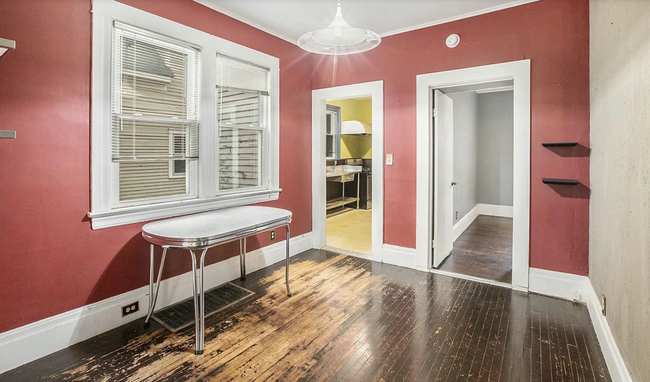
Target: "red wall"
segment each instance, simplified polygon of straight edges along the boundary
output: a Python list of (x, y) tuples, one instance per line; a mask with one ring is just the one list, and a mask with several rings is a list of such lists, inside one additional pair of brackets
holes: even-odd
[[(141, 224), (93, 231), (85, 215), (90, 209), (90, 134), (91, 0), (22, 0), (18, 1), (0, 1), (0, 37), (16, 40), (17, 49), (0, 58), (0, 130), (17, 130), (17, 140), (0, 140), (0, 315), (0, 333), (5, 331), (140, 287), (148, 283), (148, 248), (140, 235)], [(281, 126), (280, 185), (283, 190), (278, 201), (269, 204), (293, 210), (292, 236), (311, 231), (311, 137), (308, 133), (311, 129), (311, 58), (296, 46), (224, 16), (189, 0), (124, 1), (159, 15), (280, 58), (281, 79), (280, 98)], [(179, 273), (190, 270), (189, 256), (172, 256), (168, 269), (177, 268)], [(222, 260), (237, 253), (232, 246), (217, 249), (212, 261)], [(268, 245), (267, 235), (259, 237), (259, 244)]]
[[(534, 267), (584, 275), (588, 274), (588, 211), (589, 159), (584, 149), (569, 151), (551, 151), (542, 147), (541, 142), (578, 140), (580, 144), (589, 147), (589, 51), (588, 0), (545, 0), (518, 7), (385, 38), (377, 49), (358, 55), (335, 57), (314, 56), (313, 87), (317, 89), (376, 80), (384, 80), (385, 153), (394, 153), (394, 166), (385, 166), (384, 238), (387, 244), (415, 248), (416, 182), (416, 75), (421, 74), (526, 59), (531, 59), (531, 178), (530, 265)], [(584, 185), (574, 189), (552, 188), (540, 182), (542, 177), (576, 178)], [(452, 50), (445, 46), (445, 38), (453, 32), (461, 37), (461, 44)]]
[[(385, 167), (385, 243), (408, 247), (415, 247), (415, 78), (417, 74), (531, 58), (532, 64), (532, 99), (531, 266), (580, 274), (588, 274), (588, 200), (581, 194), (565, 195), (541, 183), (540, 177), (575, 177), (588, 187), (588, 156), (575, 157), (541, 148), (540, 142), (578, 139), (582, 145), (589, 147), (588, 0), (546, 0), (482, 16), (385, 38), (379, 48), (364, 54), (337, 58), (309, 56), (293, 45), (187, 0), (122, 0), (128, 4), (280, 58), (281, 76), (281, 137), (280, 200), (270, 204), (293, 210), (292, 236), (311, 231), (311, 89), (384, 79), (385, 90), (385, 152), (395, 154), (395, 165)], [(0, 130), (16, 130), (18, 139), (0, 141), (0, 332), (141, 287), (148, 282), (148, 250), (140, 235), (141, 224), (93, 231), (85, 217), (90, 205), (90, 146), (89, 141), (91, 29), (90, 0), (0, 1), (0, 37), (17, 40), (17, 49), (0, 58)], [(191, 269), (187, 256), (172, 256), (168, 269), (177, 268), (177, 273)], [(463, 40), (456, 49), (447, 49), (443, 43), (449, 33), (458, 33)], [(215, 262), (236, 253), (234, 247), (222, 247), (211, 257)], [(267, 245), (266, 234), (258, 242)]]

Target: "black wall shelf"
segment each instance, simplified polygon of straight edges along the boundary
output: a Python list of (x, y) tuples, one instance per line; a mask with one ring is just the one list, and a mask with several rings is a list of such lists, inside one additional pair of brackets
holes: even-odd
[(542, 143), (542, 146), (547, 147), (574, 147), (578, 145), (578, 142), (576, 141), (574, 142), (546, 142)]
[(542, 178), (542, 182), (546, 184), (563, 185), (568, 185), (575, 186), (579, 184), (579, 181), (574, 179), (567, 179), (547, 178)]

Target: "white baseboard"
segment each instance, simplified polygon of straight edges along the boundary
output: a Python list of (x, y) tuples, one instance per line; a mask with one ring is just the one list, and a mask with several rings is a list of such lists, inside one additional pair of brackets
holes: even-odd
[(569, 300), (577, 300), (586, 304), (593, 325), (612, 380), (619, 382), (632, 382), (631, 378), (606, 319), (601, 312), (600, 301), (588, 277), (533, 268), (530, 268), (529, 291)]
[(411, 248), (401, 247), (387, 244), (383, 244), (382, 249), (382, 262), (385, 263), (404, 267), (414, 269), (416, 269), (416, 253), (415, 249)]
[(477, 204), (475, 207), (462, 217), (459, 221), (454, 224), (453, 229), (453, 241), (455, 242), (458, 238), (471, 224), (479, 215), (479, 209), (480, 205)]
[(572, 301), (585, 302), (584, 298), (586, 290), (586, 286), (589, 281), (588, 277), (565, 273), (535, 268), (530, 268), (529, 273), (529, 291), (532, 292), (559, 298)]
[(589, 280), (585, 291), (586, 303), (591, 319), (595, 331), (612, 380), (618, 382), (633, 382), (631, 377), (608, 324), (606, 317), (602, 315), (600, 301), (590, 281)]
[[(7, 371), (117, 327), (126, 323), (145, 316), (148, 308), (148, 285), (135, 290), (41, 320), (0, 334), (0, 374)], [(162, 281), (156, 308), (162, 308), (192, 296), (191, 271)], [(236, 256), (208, 266), (204, 270), (204, 284), (206, 290), (240, 277), (239, 258)], [(246, 262), (247, 272), (250, 273), (285, 259), (285, 242), (281, 241), (260, 249), (247, 253)], [(291, 239), (290, 254), (292, 256), (312, 248), (312, 234), (308, 233)], [(121, 307), (135, 301), (139, 301), (140, 311), (126, 317), (121, 317)], [(141, 270), (148, 273), (148, 269)]]
[(483, 215), (513, 218), (513, 206), (498, 205), (484, 204), (478, 204), (479, 209), (478, 214)]

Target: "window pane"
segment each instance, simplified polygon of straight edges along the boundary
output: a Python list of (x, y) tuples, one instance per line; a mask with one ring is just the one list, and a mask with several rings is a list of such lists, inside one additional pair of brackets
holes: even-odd
[(186, 176), (175, 178), (169, 178), (169, 163), (165, 161), (157, 162), (124, 162), (119, 164), (120, 182), (119, 186), (120, 192), (120, 201), (131, 201), (141, 199), (156, 198), (187, 194), (189, 190), (187, 186)]
[(153, 34), (125, 26), (116, 24), (114, 31), (112, 109), (112, 159), (119, 163), (119, 202), (185, 195), (189, 194), (189, 185), (186, 158), (198, 158), (198, 103), (199, 77), (198, 50)]
[(218, 88), (219, 105), (217, 105), (220, 125), (224, 124), (253, 126), (260, 127), (260, 95), (256, 93), (249, 93), (244, 91)]
[(261, 186), (261, 156), (262, 132), (258, 130), (239, 129), (222, 127), (219, 142), (219, 188), (221, 191), (238, 189)]
[(335, 155), (334, 150), (334, 146), (333, 142), (334, 136), (330, 135), (326, 135), (326, 157), (329, 158), (333, 158)]

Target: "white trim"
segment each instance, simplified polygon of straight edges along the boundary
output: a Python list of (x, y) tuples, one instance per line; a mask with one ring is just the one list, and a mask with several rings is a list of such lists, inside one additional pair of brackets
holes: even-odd
[(506, 288), (510, 289), (514, 289), (511, 284), (483, 278), (462, 274), (433, 268), (428, 271), (431, 273), (437, 274), (450, 277), (472, 281)]
[(147, 205), (128, 208), (132, 213), (125, 213), (121, 210), (127, 210), (127, 208), (119, 210), (114, 210), (102, 213), (89, 213), (93, 230), (152, 220), (194, 213), (202, 212), (239, 205), (247, 205), (278, 200), (279, 196), (280, 190), (265, 190), (258, 192), (253, 192), (244, 194), (226, 195), (209, 199), (197, 199), (166, 203), (164, 207), (160, 205)]
[[(92, 5), (93, 30), (91, 87), (91, 212), (87, 215), (91, 218), (93, 229), (103, 228), (231, 206), (276, 200), (279, 187), (279, 59), (269, 55), (112, 0), (93, 0)], [(199, 57), (201, 70), (199, 148), (201, 159), (190, 162), (189, 172), (199, 175), (191, 180), (190, 195), (143, 203), (137, 206), (115, 206), (114, 199), (118, 192), (117, 176), (119, 165), (111, 161), (110, 151), (111, 133), (109, 126), (111, 111), (111, 79), (112, 29), (114, 20), (165, 36), (172, 36), (176, 39), (201, 48)], [(269, 68), (270, 117), (263, 152), (264, 157), (262, 173), (264, 177), (262, 187), (228, 195), (219, 192), (215, 176), (217, 172), (216, 125), (216, 56), (218, 52), (242, 60)]]
[(293, 39), (255, 22), (236, 13), (225, 9), (215, 4), (211, 1), (207, 0), (193, 0), (193, 1), (213, 10), (223, 14), (229, 17), (244, 23), (250, 26), (260, 30), (268, 34), (286, 41), (292, 44), (297, 46), (297, 39)]
[(478, 215), (486, 215), (491, 216), (513, 218), (513, 206), (498, 205), (484, 204), (478, 204), (479, 210)]
[(538, 1), (541, 0), (519, 0), (504, 4), (463, 14), (438, 20), (409, 27), (397, 29), (392, 31), (381, 33), (379, 37), (385, 37), (408, 32), (429, 27), (448, 23), (481, 15), (506, 9)]
[[(32, 323), (0, 334), (0, 374), (24, 364), (110, 330), (128, 322), (146, 316), (148, 304), (148, 285), (135, 290)], [(159, 309), (192, 296), (191, 279), (191, 271), (165, 280), (161, 284), (157, 305)], [(239, 258), (235, 256), (223, 261), (205, 267), (205, 289), (207, 290), (231, 280), (237, 279), (240, 275)], [(250, 273), (286, 259), (284, 240), (247, 254), (247, 268)], [(291, 257), (311, 248), (312, 241), (311, 232), (291, 239), (290, 248)], [(121, 317), (121, 307), (135, 301), (139, 301), (140, 311), (125, 317)]]
[(530, 268), (530, 277), (529, 291), (554, 297), (585, 303), (588, 309), (590, 317), (611, 377), (613, 381), (622, 382), (632, 382), (632, 380), (608, 323), (606, 317), (602, 315), (600, 301), (588, 277), (534, 268)]
[(416, 269), (416, 256), (415, 249), (384, 244), (382, 248), (382, 253), (381, 255), (383, 263), (395, 265), (412, 269)]
[(530, 292), (546, 295), (572, 301), (584, 302), (585, 289), (585, 285), (589, 282), (588, 277), (565, 273), (535, 268), (530, 268), (529, 277), (529, 284), (528, 288)]
[[(447, 23), (498, 11), (538, 1), (541, 0), (520, 0), (496, 6), (443, 19), (408, 27), (398, 29), (378, 34), (382, 37), (385, 37)], [(242, 22), (271, 35), (291, 43), (297, 46), (297, 39), (293, 39), (287, 36), (253, 21), (236, 13), (225, 9), (208, 0), (193, 0), (193, 1), (232, 18)]]
[(332, 247), (330, 246), (325, 246), (321, 249), (331, 252), (338, 253), (344, 255), (355, 257), (363, 259), (372, 261), (371, 255), (359, 252), (352, 251), (344, 249)]
[(372, 191), (373, 198), (372, 219), (372, 233), (371, 256), (373, 261), (381, 261), (383, 238), (384, 199), (383, 195), (384, 175), (383, 161), (384, 149), (384, 104), (383, 81), (369, 82), (315, 90), (312, 91), (312, 231), (314, 240), (313, 248), (323, 248), (326, 244), (326, 194), (325, 157), (326, 101), (331, 100), (372, 96), (372, 174), (373, 178)]
[(601, 349), (607, 365), (608, 370), (613, 381), (622, 382), (633, 382), (610, 328), (606, 317), (602, 315), (602, 309), (600, 304), (600, 300), (597, 295), (589, 279), (585, 287), (584, 295), (594, 329), (596, 333)]
[(479, 213), (479, 206), (478, 204), (453, 225), (453, 241), (455, 242), (458, 238), (474, 221), (478, 217)]
[(513, 171), (514, 178), (513, 193), (513, 288), (526, 290), (528, 285), (529, 251), (530, 179), (530, 60), (517, 61), (420, 75), (416, 76), (417, 118), (416, 147), (417, 156), (416, 181), (416, 238), (417, 268), (430, 269), (432, 231), (431, 227), (432, 181), (432, 161), (431, 157), (433, 140), (431, 135), (430, 120), (431, 113), (429, 109), (431, 89), (513, 79), (514, 113), (514, 143), (513, 151), (515, 165)]

